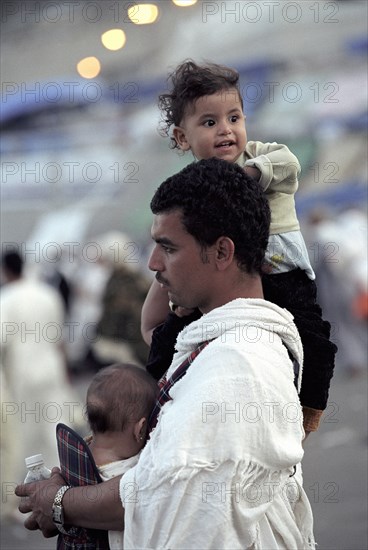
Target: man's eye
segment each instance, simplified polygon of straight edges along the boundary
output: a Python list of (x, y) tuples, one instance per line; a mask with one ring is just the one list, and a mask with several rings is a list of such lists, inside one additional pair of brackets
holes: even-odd
[(168, 246), (162, 245), (163, 250), (168, 253), (172, 253), (173, 252), (173, 248), (172, 248)]

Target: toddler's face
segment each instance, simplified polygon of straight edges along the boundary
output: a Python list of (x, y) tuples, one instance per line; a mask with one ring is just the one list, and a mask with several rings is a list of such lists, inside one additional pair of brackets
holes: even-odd
[(215, 157), (231, 162), (235, 162), (245, 148), (247, 141), (245, 125), (245, 118), (237, 89), (229, 89), (210, 95), (203, 96), (195, 101), (184, 117), (180, 127), (174, 128), (174, 136), (183, 151), (191, 150), (194, 156), (199, 160)]

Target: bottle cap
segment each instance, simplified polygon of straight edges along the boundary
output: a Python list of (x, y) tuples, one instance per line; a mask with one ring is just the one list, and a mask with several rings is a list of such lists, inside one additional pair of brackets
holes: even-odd
[(40, 465), (44, 463), (43, 456), (42, 454), (38, 454), (36, 455), (35, 455), (25, 458), (25, 463), (27, 467), (28, 468), (34, 466)]

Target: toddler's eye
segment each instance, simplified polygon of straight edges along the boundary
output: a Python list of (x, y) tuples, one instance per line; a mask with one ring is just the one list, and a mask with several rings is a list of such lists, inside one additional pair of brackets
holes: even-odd
[(233, 115), (230, 117), (230, 121), (233, 123), (237, 122), (240, 118), (238, 115)]
[(210, 119), (206, 121), (202, 124), (206, 127), (210, 127), (214, 125), (215, 123), (215, 121), (211, 119)]

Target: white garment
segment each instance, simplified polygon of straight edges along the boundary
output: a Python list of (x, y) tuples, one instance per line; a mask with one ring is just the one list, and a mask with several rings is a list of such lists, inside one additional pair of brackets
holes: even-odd
[[(106, 464), (98, 467), (99, 472), (103, 481), (106, 481), (113, 478), (123, 474), (127, 472), (131, 468), (137, 464), (140, 452), (138, 454), (125, 460), (121, 460)], [(108, 531), (108, 535), (110, 550), (123, 550), (124, 546), (123, 541), (123, 531)]]
[[(272, 303), (259, 299), (238, 299), (210, 312), (188, 326), (179, 334), (173, 362), (168, 372), (168, 377), (202, 341), (214, 339), (196, 358), (185, 375), (169, 390), (172, 400), (163, 405), (157, 424), (135, 467), (124, 475), (120, 483), (120, 492), (125, 513), (124, 549), (138, 549), (240, 549), (265, 550), (314, 548), (312, 512), (299, 476), (290, 477), (303, 456), (302, 440), (304, 436), (301, 407), (293, 381), (293, 368), (283, 341), (302, 364), (303, 354), (299, 336), (290, 314)], [(132, 499), (132, 486), (136, 490)]]
[(284, 273), (298, 268), (306, 272), (307, 276), (312, 280), (316, 278), (308, 256), (308, 251), (303, 237), (300, 231), (294, 231), (277, 234), (270, 234), (267, 249), (265, 255), (265, 260), (271, 270), (267, 273), (272, 274)]
[(47, 466), (51, 468), (59, 462), (55, 434), (56, 423), (63, 422), (73, 425), (81, 416), (82, 406), (67, 379), (65, 360), (62, 350), (63, 320), (64, 312), (63, 304), (58, 292), (45, 283), (35, 280), (21, 279), (6, 285), (2, 288), (0, 304), (1, 317), (0, 330), (3, 374), (8, 388), (8, 400), (3, 409), (2, 422), (7, 424), (7, 431), (12, 434), (8, 442), (14, 461), (9, 466), (5, 479), (9, 482), (18, 483), (24, 479), (26, 471), (24, 458), (31, 455), (42, 453)]
[(106, 284), (111, 274), (111, 266), (105, 263), (97, 262), (81, 262), (81, 265), (72, 279), (72, 283), (74, 290), (74, 295), (71, 305), (68, 320), (65, 342), (67, 351), (68, 359), (72, 361), (79, 361), (83, 359), (89, 347), (97, 339), (95, 334), (97, 325), (102, 313), (102, 302)]

